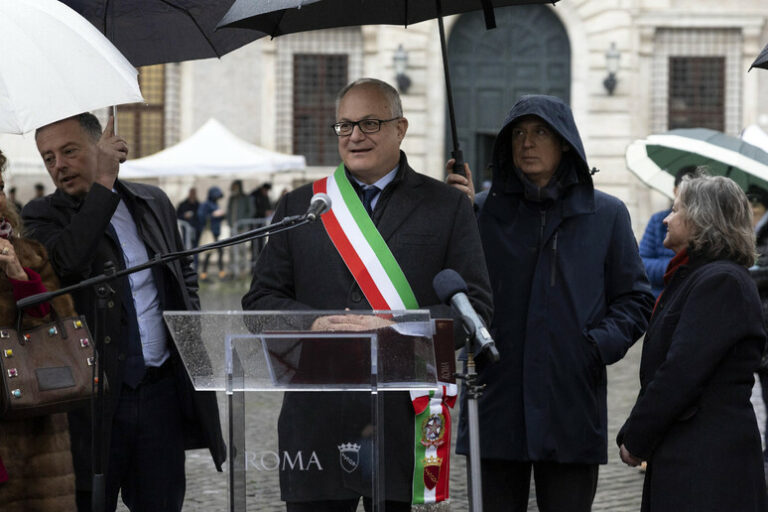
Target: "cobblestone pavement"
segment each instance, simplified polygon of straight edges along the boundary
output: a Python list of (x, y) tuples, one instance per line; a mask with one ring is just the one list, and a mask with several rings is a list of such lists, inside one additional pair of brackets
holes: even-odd
[[(600, 467), (600, 476), (593, 508), (594, 512), (634, 512), (640, 509), (643, 475), (637, 469), (628, 467), (621, 463), (615, 443), (616, 432), (626, 418), (634, 402), (638, 388), (638, 370), (642, 342), (638, 342), (623, 360), (608, 368), (608, 415), (609, 423), (608, 464)], [(222, 511), (227, 508), (227, 473), (216, 473), (207, 450), (187, 451), (187, 489), (184, 510), (189, 512)], [(268, 506), (263, 503), (278, 503), (277, 473), (251, 469), (247, 473), (248, 511), (284, 511), (281, 505)], [(265, 411), (277, 412), (281, 398), (277, 393), (265, 394), (248, 393), (246, 397), (246, 430), (263, 438), (269, 432), (275, 432), (274, 421)], [(242, 281), (206, 284), (201, 289), (202, 308), (210, 310), (240, 310), (240, 300), (249, 283)], [(414, 512), (452, 512), (468, 510), (465, 457), (453, 455), (451, 469), (451, 502), (433, 506), (414, 507)], [(762, 427), (765, 416), (758, 384), (754, 389), (752, 400)], [(226, 397), (222, 393), (219, 397), (222, 419), (226, 419), (225, 409)], [(535, 492), (532, 487), (528, 511), (536, 511)], [(127, 511), (121, 503), (118, 510)], [(226, 437), (227, 424), (223, 423)]]

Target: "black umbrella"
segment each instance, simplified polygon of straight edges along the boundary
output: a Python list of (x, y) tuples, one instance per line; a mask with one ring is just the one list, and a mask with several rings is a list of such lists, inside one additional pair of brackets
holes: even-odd
[(758, 56), (756, 60), (751, 64), (750, 71), (754, 67), (765, 69), (768, 69), (768, 45), (766, 45)]
[(458, 143), (442, 16), (463, 13), (483, 9), (487, 29), (495, 28), (494, 7), (530, 4), (555, 3), (559, 0), (361, 0), (237, 0), (216, 27), (248, 28), (274, 37), (286, 34), (322, 29), (377, 24), (406, 26), (431, 19), (438, 19), (446, 86), (450, 125), (453, 143), (452, 155), (456, 160), (455, 171), (463, 173), (463, 159)]
[(86, 18), (114, 44), (135, 67), (141, 66), (206, 58), (219, 57), (263, 36), (250, 30), (215, 31), (216, 24), (232, 4), (232, 0), (60, 0)]

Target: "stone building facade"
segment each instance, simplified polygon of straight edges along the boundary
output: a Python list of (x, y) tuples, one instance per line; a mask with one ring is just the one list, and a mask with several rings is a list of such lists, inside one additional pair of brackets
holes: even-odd
[[(515, 6), (495, 9), (497, 28), (487, 31), (481, 11), (445, 18), (445, 26), (459, 142), (465, 158), (482, 180), (494, 139), (506, 112), (521, 93), (545, 93), (560, 96), (572, 106), (591, 165), (601, 170), (594, 177), (597, 186), (627, 202), (638, 235), (651, 213), (667, 206), (668, 199), (643, 185), (627, 168), (623, 152), (633, 140), (674, 127), (706, 123), (734, 136), (751, 123), (768, 130), (768, 71), (746, 69), (768, 40), (768, 2), (763, 0), (560, 0), (557, 4)], [(437, 21), (429, 21), (407, 27), (369, 26), (321, 31), (261, 39), (220, 58), (164, 65), (163, 146), (168, 146), (191, 134), (213, 116), (241, 138), (275, 151), (306, 154), (310, 168), (292, 179), (307, 179), (327, 173), (338, 163), (331, 131), (333, 94), (339, 85), (365, 75), (397, 84), (394, 58), (400, 47), (407, 56), (406, 74), (411, 86), (402, 94), (404, 111), (411, 125), (403, 146), (414, 168), (441, 179), (452, 146)], [(0, 135), (0, 144), (18, 163), (35, 160), (32, 136), (21, 142)], [(608, 52), (619, 55), (612, 94), (606, 88)], [(187, 183), (168, 189), (180, 201)]]

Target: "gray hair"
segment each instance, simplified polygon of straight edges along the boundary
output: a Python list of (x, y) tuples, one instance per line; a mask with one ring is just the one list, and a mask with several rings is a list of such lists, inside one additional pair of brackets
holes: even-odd
[[(56, 122), (59, 122), (69, 120), (71, 119), (77, 121), (80, 127), (93, 142), (98, 142), (102, 134), (102, 127), (97, 117), (91, 113), (85, 112)], [(54, 123), (49, 124), (36, 129), (35, 134), (36, 140), (40, 132), (40, 131)]]
[(752, 266), (756, 260), (755, 236), (752, 224), (753, 217), (750, 204), (744, 191), (732, 180), (726, 176), (686, 175), (680, 183), (679, 198), (685, 218), (691, 229), (691, 238), (689, 242), (689, 251), (707, 259), (727, 259), (746, 267)]
[(397, 90), (386, 82), (373, 78), (361, 78), (352, 82), (343, 88), (338, 94), (336, 98), (336, 116), (338, 119), (339, 106), (342, 99), (352, 88), (359, 86), (368, 86), (376, 88), (384, 97), (389, 105), (390, 117), (403, 117), (403, 112), (401, 99)]

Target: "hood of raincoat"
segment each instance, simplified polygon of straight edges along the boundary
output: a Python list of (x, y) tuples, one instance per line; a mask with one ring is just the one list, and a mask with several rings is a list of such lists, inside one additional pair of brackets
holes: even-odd
[(209, 188), (207, 196), (207, 200), (210, 201), (214, 202), (218, 200), (223, 197), (223, 193), (221, 189), (217, 186), (213, 186)]
[(559, 166), (554, 177), (564, 189), (576, 183), (586, 184), (593, 189), (593, 184), (583, 145), (570, 108), (560, 98), (544, 95), (524, 95), (516, 102), (508, 114), (496, 139), (493, 152), (493, 186), (497, 187), (506, 185), (506, 190), (522, 187), (522, 172), (513, 165), (512, 148), (510, 132), (516, 121), (523, 116), (534, 115), (545, 121), (553, 130), (559, 134), (570, 147), (569, 151), (564, 152)]

